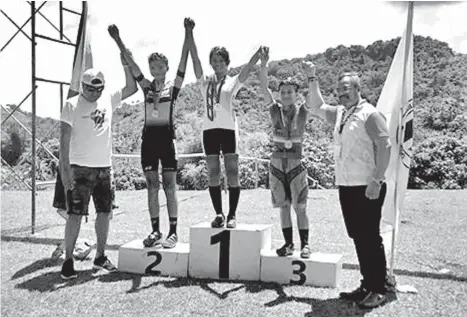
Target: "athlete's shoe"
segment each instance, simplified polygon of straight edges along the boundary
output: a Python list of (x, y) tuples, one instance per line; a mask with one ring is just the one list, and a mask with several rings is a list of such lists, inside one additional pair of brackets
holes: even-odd
[(221, 214), (222, 215), (217, 215), (215, 219), (212, 221), (211, 226), (213, 228), (219, 228), (224, 227), (225, 221), (225, 216)]
[(170, 235), (162, 242), (163, 249), (164, 248), (170, 249), (175, 247), (178, 241), (178, 237), (176, 233), (174, 233)]
[(94, 263), (93, 268), (96, 269), (102, 269), (108, 272), (114, 272), (118, 270), (106, 256), (100, 256), (100, 257), (95, 259), (93, 265)]
[(384, 294), (380, 294), (375, 292), (370, 291), (363, 300), (358, 303), (359, 307), (369, 309), (378, 307), (384, 303), (386, 298)]
[(339, 294), (339, 298), (347, 300), (351, 300), (353, 301), (360, 302), (364, 299), (365, 299), (369, 292), (363, 285), (363, 281), (360, 286), (356, 289), (352, 291), (348, 292), (342, 292)]
[(62, 266), (61, 273), (60, 275), (62, 279), (67, 280), (73, 279), (77, 278), (77, 273), (74, 269), (74, 266), (73, 259), (68, 259), (66, 260), (65, 260)]
[(235, 217), (231, 217), (229, 218), (228, 216), (227, 223), (226, 227), (231, 229), (236, 228), (236, 221)]
[(153, 232), (148, 235), (148, 236), (143, 242), (143, 243), (145, 247), (153, 247), (158, 245), (161, 244), (162, 240), (162, 234), (159, 232)]
[(281, 257), (288, 256), (289, 256), (293, 255), (294, 247), (293, 243), (289, 244), (286, 243), (280, 248), (276, 250), (277, 255)]
[(302, 256), (300, 257), (306, 259), (310, 258), (311, 254), (311, 250), (309, 245), (308, 244), (304, 244), (306, 245), (302, 248), (300, 256)]

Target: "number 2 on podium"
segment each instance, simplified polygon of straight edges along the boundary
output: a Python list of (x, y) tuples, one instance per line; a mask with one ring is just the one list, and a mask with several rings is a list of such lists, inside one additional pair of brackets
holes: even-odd
[(162, 260), (162, 256), (159, 252), (155, 251), (149, 251), (147, 254), (148, 257), (153, 256), (157, 257), (156, 258), (150, 265), (149, 264), (145, 270), (145, 274), (152, 275), (160, 275), (161, 273), (162, 272), (158, 270), (154, 270), (154, 268), (160, 264)]
[(218, 243), (220, 244), (219, 261), (219, 278), (224, 278), (229, 279), (229, 273), (230, 251), (230, 230), (225, 230), (211, 237), (210, 244), (213, 245)]

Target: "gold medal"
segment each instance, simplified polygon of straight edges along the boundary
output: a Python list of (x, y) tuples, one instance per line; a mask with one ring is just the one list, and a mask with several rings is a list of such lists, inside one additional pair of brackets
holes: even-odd
[(284, 145), (286, 149), (291, 149), (293, 144), (292, 144), (291, 140), (287, 140)]

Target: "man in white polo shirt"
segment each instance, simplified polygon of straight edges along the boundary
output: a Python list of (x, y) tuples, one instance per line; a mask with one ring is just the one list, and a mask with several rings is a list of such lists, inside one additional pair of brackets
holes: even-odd
[(126, 86), (116, 92), (102, 96), (105, 85), (103, 73), (95, 69), (89, 69), (84, 72), (81, 82), (82, 86), (80, 94), (67, 100), (61, 114), (60, 163), (60, 172), (63, 185), (66, 191), (68, 217), (65, 230), (65, 245), (66, 253), (60, 276), (64, 279), (77, 278), (73, 263), (73, 251), (79, 234), (82, 217), (88, 215), (88, 206), (92, 195), (97, 214), (95, 226), (97, 238), (97, 247), (94, 268), (115, 272), (116, 268), (104, 254), (109, 228), (109, 220), (111, 213), (111, 180), (110, 171), (111, 167), (112, 137), (111, 131), (112, 113), (120, 104), (122, 100), (134, 94), (137, 90), (136, 82), (128, 67), (124, 65), (126, 80)]
[(363, 279), (361, 285), (355, 291), (339, 293), (341, 298), (355, 301), (363, 308), (375, 308), (385, 301), (386, 261), (384, 249), (380, 232), (380, 222), (382, 214), (382, 208), (387, 190), (384, 181), (384, 177), (390, 158), (390, 140), (384, 116), (372, 105), (362, 98), (360, 93), (361, 89), (359, 76), (353, 72), (344, 73), (339, 77), (337, 89), (339, 100), (339, 106), (332, 106), (325, 104), (318, 86), (315, 64), (309, 62), (304, 62), (305, 69), (309, 83), (309, 92), (307, 100), (314, 114), (320, 117), (334, 127), (334, 148), (336, 183), (339, 188), (339, 197), (345, 223), (349, 237), (353, 239), (357, 254)]

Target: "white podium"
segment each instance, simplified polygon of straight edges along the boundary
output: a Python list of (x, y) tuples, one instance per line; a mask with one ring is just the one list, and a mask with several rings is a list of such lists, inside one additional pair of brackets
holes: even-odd
[(343, 258), (342, 254), (312, 253), (309, 259), (301, 259), (299, 251), (295, 251), (293, 256), (287, 257), (279, 257), (274, 250), (262, 250), (261, 255), (261, 281), (268, 282), (274, 282), (282, 284), (309, 285), (319, 287), (330, 287), (335, 288), (341, 275)]
[(189, 245), (184, 243), (177, 243), (176, 247), (172, 249), (165, 249), (160, 246), (149, 248), (143, 246), (143, 239), (137, 239), (123, 245), (119, 248), (118, 267), (120, 271), (124, 272), (148, 275), (158, 275), (180, 277), (186, 277), (190, 250)]
[(211, 228), (210, 223), (205, 222), (190, 227), (190, 244), (189, 267), (188, 273), (190, 277), (199, 278), (225, 279), (232, 280), (260, 280), (261, 249), (270, 249), (271, 245), (271, 233), (272, 225), (256, 224), (252, 225), (246, 224), (238, 224), (236, 229), (218, 228)]

